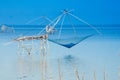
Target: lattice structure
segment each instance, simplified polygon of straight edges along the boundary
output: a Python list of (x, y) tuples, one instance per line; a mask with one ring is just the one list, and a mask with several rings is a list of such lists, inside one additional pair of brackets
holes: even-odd
[[(40, 56), (40, 67), (41, 77), (42, 79), (40, 80), (46, 80), (47, 72), (47, 59), (46, 61), (47, 49), (46, 51), (47, 47), (47, 41), (48, 35), (46, 34), (47, 35), (35, 36), (30, 36), (20, 37), (14, 40), (17, 41), (18, 41), (18, 51), (17, 53), (20, 59), (19, 62), (20, 60), (19, 64), (20, 64), (19, 66), (20, 70), (19, 68), (20, 75), (19, 79), (23, 79), (27, 77), (27, 74), (32, 73), (32, 68), (33, 68), (31, 64), (34, 64), (32, 60), (33, 60), (32, 54), (33, 56), (38, 49)], [(27, 55), (29, 59), (27, 60), (27, 64), (25, 64), (25, 62), (24, 55)], [(38, 42), (36, 46), (35, 44), (35, 41), (38, 40), (39, 40), (39, 44)], [(27, 43), (29, 40), (29, 44)], [(26, 69), (27, 66), (27, 71)], [(22, 55), (23, 57), (21, 57)]]

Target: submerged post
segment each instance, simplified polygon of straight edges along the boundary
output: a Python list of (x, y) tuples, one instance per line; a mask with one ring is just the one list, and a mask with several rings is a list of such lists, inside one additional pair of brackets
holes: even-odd
[(79, 74), (77, 68), (75, 72), (76, 76), (76, 80), (80, 80)]
[(96, 71), (94, 71), (94, 80), (98, 80), (96, 78)]
[(103, 75), (104, 73), (104, 80), (106, 80), (106, 72), (105, 69)]
[(72, 64), (72, 65), (74, 69), (76, 80), (80, 80), (80, 78), (78, 70), (75, 68), (74, 64)]
[(40, 39), (40, 64), (41, 68), (42, 80), (46, 80), (47, 72), (47, 65), (46, 54), (47, 56), (46, 47), (47, 39)]
[(58, 58), (58, 70), (59, 76), (59, 80), (62, 80), (62, 78), (60, 66), (60, 60)]
[(120, 68), (119, 66), (118, 73), (118, 80), (120, 80)]
[(82, 76), (82, 80), (84, 80), (84, 76), (85, 74), (83, 72)]

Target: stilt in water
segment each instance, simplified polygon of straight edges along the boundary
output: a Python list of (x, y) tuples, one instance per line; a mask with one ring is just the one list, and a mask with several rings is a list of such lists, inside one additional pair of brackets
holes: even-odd
[(49, 80), (53, 80), (53, 78), (51, 68), (50, 68), (49, 72), (50, 70), (49, 76)]
[(41, 39), (40, 42), (40, 53), (41, 51), (40, 56), (40, 62), (41, 72), (42, 76), (41, 74), (42, 80), (46, 80), (47, 72), (47, 66), (46, 53), (47, 55), (46, 48), (46, 41), (48, 40)]
[(58, 58), (58, 70), (59, 76), (59, 80), (62, 80), (62, 76), (60, 66), (60, 60)]
[(96, 78), (96, 71), (94, 71), (94, 80), (98, 80)]
[(85, 73), (83, 73), (82, 76), (82, 80), (84, 80), (84, 77)]
[(80, 80), (79, 74), (77, 69), (76, 68), (75, 75), (76, 73), (76, 77), (77, 79), (75, 80)]
[(107, 75), (108, 77), (106, 70), (104, 68), (103, 77), (104, 75), (104, 80), (107, 80)]
[(20, 55), (18, 59), (18, 71), (19, 77), (17, 78), (22, 79), (23, 79), (27, 77), (26, 72), (26, 70), (25, 59), (23, 58), (24, 57)]
[(118, 77), (119, 79), (117, 80), (120, 80), (120, 68), (119, 66)]
[(79, 72), (78, 71), (75, 67), (73, 63), (72, 65), (73, 67), (75, 72), (76, 80), (80, 80)]
[(104, 80), (106, 80), (106, 74), (107, 76), (105, 69), (103, 75), (104, 73)]

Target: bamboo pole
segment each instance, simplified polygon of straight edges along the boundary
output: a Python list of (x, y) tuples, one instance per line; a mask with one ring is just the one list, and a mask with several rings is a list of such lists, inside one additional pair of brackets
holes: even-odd
[(94, 80), (98, 80), (96, 78), (96, 71), (94, 71)]
[(17, 55), (21, 54), (20, 53), (20, 40), (18, 43)]
[(73, 67), (75, 72), (76, 80), (80, 80), (79, 72), (78, 71), (75, 67), (73, 63), (72, 65)]
[(79, 74), (77, 69), (75, 70), (76, 80), (80, 80)]
[(118, 69), (118, 80), (120, 80), (120, 66)]
[(82, 80), (84, 80), (85, 73), (83, 73), (82, 76)]
[(59, 80), (62, 80), (62, 78), (60, 66), (60, 60), (58, 58), (58, 70), (59, 76)]
[(20, 62), (19, 63), (19, 67), (20, 75), (19, 79), (23, 79), (27, 76), (25, 76), (26, 72), (25, 67), (25, 62), (23, 57), (22, 59), (21, 55), (19, 60)]
[(44, 80), (43, 73), (43, 49), (42, 45), (43, 47), (42, 39), (40, 39), (40, 62), (41, 72), (41, 76), (42, 80)]
[(106, 73), (105, 69), (103, 73), (104, 75), (104, 80), (106, 80)]
[(45, 75), (46, 77), (47, 71), (47, 57), (46, 44), (46, 40), (42, 40), (44, 41), (43, 44), (44, 49), (43, 47), (44, 51), (43, 55), (44, 57), (44, 63)]
[(53, 80), (52, 69), (49, 63), (49, 80)]
[[(48, 70), (49, 76), (49, 80), (53, 80), (53, 77), (52, 70), (53, 72), (52, 65), (49, 61), (45, 61), (47, 62), (47, 68), (49, 71)], [(46, 38), (46, 45), (47, 53), (46, 51), (48, 57), (49, 55), (50, 57), (50, 48), (48, 40)], [(47, 57), (46, 60), (48, 59)], [(48, 68), (48, 66), (49, 66), (49, 67)]]
[(42, 76), (42, 80), (45, 80), (46, 79), (47, 71), (47, 62), (46, 53), (47, 55), (46, 48), (46, 40), (42, 39), (40, 41), (40, 50), (41, 54), (40, 52), (41, 55), (40, 60), (41, 58), (40, 63)]

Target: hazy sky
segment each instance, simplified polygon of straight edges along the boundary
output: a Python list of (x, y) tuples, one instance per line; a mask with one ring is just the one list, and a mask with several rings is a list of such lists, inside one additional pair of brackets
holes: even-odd
[(119, 6), (120, 1), (118, 0), (0, 0), (0, 24), (24, 24), (29, 20), (43, 15), (47, 16), (53, 19), (54, 18), (58, 15), (59, 15), (61, 10), (64, 9), (74, 9), (74, 11), (73, 13), (92, 24), (119, 24), (120, 22), (120, 8), (119, 10), (120, 4)]

